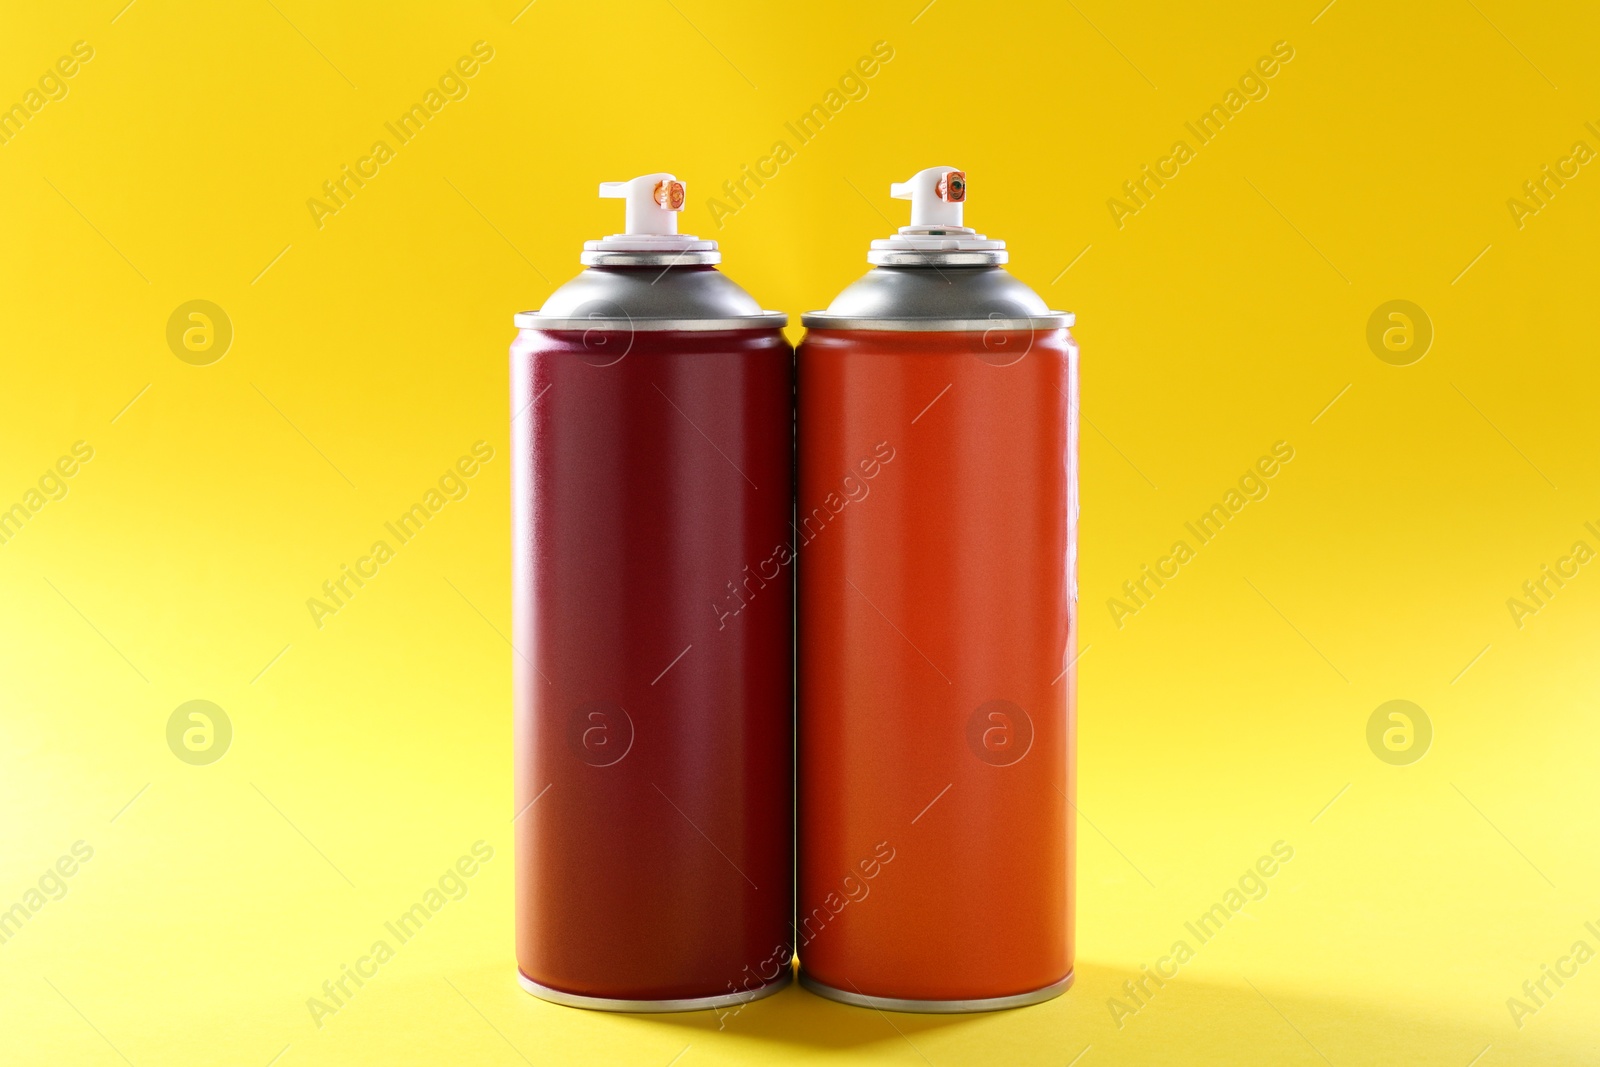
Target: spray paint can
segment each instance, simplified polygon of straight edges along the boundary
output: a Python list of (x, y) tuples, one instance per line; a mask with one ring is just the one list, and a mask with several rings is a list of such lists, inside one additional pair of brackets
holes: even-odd
[(913, 1012), (981, 1011), (1034, 1003), (1064, 992), (1072, 980), (1073, 934), (1078, 353), (1067, 328), (1073, 322), (1004, 270), (1005, 245), (962, 225), (965, 174), (935, 166), (892, 188), (892, 196), (913, 201), (911, 225), (871, 246), (871, 270), (820, 312), (808, 313), (797, 359), (799, 567), (797, 941), (802, 983), (821, 995), (858, 1005)]
[(685, 187), (669, 173), (599, 187), (626, 202), (626, 232), (585, 244), (582, 274), (553, 292), (541, 310), (514, 316), (520, 331), (511, 348), (515, 741), (516, 944), (521, 984), (536, 996), (574, 1006), (622, 1011), (671, 1011), (726, 1007), (773, 993), (790, 979), (792, 896), (792, 572), (778, 547), (788, 544), (793, 488), (793, 352), (781, 332), (788, 316), (767, 310), (717, 270), (717, 243), (676, 233)]

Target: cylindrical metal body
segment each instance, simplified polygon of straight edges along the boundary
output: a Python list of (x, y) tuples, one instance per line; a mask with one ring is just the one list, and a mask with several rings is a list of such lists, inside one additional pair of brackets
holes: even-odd
[(595, 266), (552, 297), (541, 312), (516, 317), (522, 329), (511, 349), (514, 555), (516, 940), (521, 983), (538, 996), (571, 1005), (625, 1011), (686, 1010), (739, 1003), (776, 990), (790, 978), (792, 899), (792, 570), (775, 559), (788, 540), (792, 498), (793, 358), (778, 315), (765, 312), (699, 257), (610, 257), (585, 258)]
[(987, 1010), (1044, 1000), (1068, 987), (1073, 967), (1075, 542), (1077, 507), (1077, 349), (1067, 330), (1072, 316), (1056, 313), (997, 266), (960, 266), (968, 257), (894, 257), (854, 285), (825, 313), (812, 313), (798, 356), (799, 807), (797, 944), (803, 983), (824, 996), (873, 1007), (930, 1012)]

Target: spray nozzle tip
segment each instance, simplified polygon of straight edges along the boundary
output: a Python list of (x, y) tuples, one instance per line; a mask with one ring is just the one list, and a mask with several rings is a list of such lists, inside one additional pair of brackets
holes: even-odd
[(911, 227), (962, 227), (962, 206), (965, 202), (967, 189), (965, 171), (945, 166), (925, 168), (906, 181), (891, 185), (891, 197), (912, 201)]
[(681, 182), (674, 180), (664, 180), (657, 183), (653, 190), (653, 198), (659, 206), (671, 211), (681, 211), (684, 205), (685, 197), (685, 186)]
[(683, 210), (686, 197), (685, 185), (670, 173), (659, 172), (640, 176), (625, 182), (606, 182), (599, 185), (599, 197), (604, 198), (619, 198), (625, 200), (625, 219), (624, 234), (672, 235), (677, 233), (677, 213)]

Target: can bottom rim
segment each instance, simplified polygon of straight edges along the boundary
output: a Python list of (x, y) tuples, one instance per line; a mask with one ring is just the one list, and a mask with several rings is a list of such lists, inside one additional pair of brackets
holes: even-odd
[(663, 999), (627, 999), (596, 997), (571, 993), (545, 986), (527, 977), (518, 969), (519, 983), (525, 991), (541, 999), (566, 1006), (593, 1010), (632, 1013), (652, 1013), (683, 1012), (715, 1009), (740, 1005), (767, 997), (786, 987), (792, 979), (792, 972), (786, 969), (777, 980), (753, 990), (695, 998)]
[(799, 981), (805, 989), (820, 996), (855, 1006), (907, 1013), (950, 1014), (995, 1011), (1037, 1004), (1055, 998), (1070, 988), (1074, 980), (1074, 971), (1070, 971), (1060, 980), (1042, 988), (1018, 994), (990, 998), (942, 1000), (923, 1000), (874, 996), (842, 990), (822, 983), (806, 974), (802, 965)]

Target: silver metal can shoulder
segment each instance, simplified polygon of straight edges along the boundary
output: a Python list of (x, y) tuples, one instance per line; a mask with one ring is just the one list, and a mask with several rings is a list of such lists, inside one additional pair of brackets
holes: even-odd
[(910, 266), (887, 264), (875, 267), (840, 293), (825, 311), (807, 312), (801, 319), (806, 328), (821, 329), (954, 332), (1002, 329), (1035, 330), (1069, 327), (1076, 321), (1073, 314), (1050, 309), (1038, 294), (999, 266), (922, 265)]
[(520, 329), (551, 330), (709, 331), (783, 328), (788, 322), (787, 313), (764, 310), (747, 291), (709, 265), (657, 264), (653, 262), (618, 265), (591, 266), (553, 292), (540, 310), (515, 314), (514, 323)]

